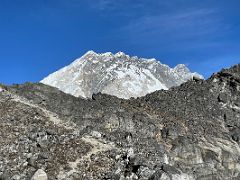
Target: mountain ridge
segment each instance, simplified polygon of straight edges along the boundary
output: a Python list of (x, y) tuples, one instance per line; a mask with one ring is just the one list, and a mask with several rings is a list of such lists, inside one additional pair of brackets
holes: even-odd
[(65, 92), (78, 97), (79, 96), (87, 98), (91, 98), (93, 93), (101, 92), (123, 98), (128, 99), (131, 97), (138, 97), (143, 96), (156, 90), (167, 89), (173, 86), (177, 86), (186, 81), (193, 78), (195, 76), (202, 79), (204, 77), (196, 73), (191, 73), (189, 69), (183, 64), (178, 65), (174, 68), (170, 68), (168, 65), (162, 64), (154, 58), (150, 59), (140, 58), (136, 56), (131, 57), (122, 52), (114, 54), (110, 52), (99, 54), (93, 51), (89, 51), (85, 54), (71, 63), (71, 64), (51, 74), (42, 80), (41, 82), (48, 85), (56, 87)]

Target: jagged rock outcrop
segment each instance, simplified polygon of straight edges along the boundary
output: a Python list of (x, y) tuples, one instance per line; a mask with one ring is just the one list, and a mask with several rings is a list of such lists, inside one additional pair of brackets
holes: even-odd
[(78, 97), (91, 98), (93, 94), (99, 92), (116, 96), (121, 98), (128, 99), (132, 97), (139, 97), (161, 89), (167, 89), (173, 86), (177, 86), (186, 81), (193, 78), (195, 76), (203, 79), (203, 77), (196, 73), (191, 73), (189, 69), (184, 65), (180, 64), (173, 68), (161, 63), (155, 59), (147, 59), (135, 57), (131, 57), (121, 52), (115, 54), (109, 53), (98, 54), (92, 51), (89, 51), (80, 58), (76, 60), (71, 64), (63, 68), (43, 79), (41, 82), (48, 85), (58, 88), (64, 92)]
[(240, 64), (215, 74), (206, 81), (196, 78), (185, 83), (178, 87), (171, 88), (167, 91), (163, 90), (154, 92), (143, 97), (127, 100), (99, 93), (93, 95), (92, 99), (81, 99), (62, 92), (55, 88), (39, 83), (27, 83), (22, 85), (6, 86), (1, 86), (0, 99), (0, 173), (2, 178), (17, 179), (30, 179), (38, 169), (42, 169), (47, 175), (48, 179), (145, 179), (156, 180), (177, 179), (192, 180), (231, 179), (236, 180), (240, 179), (240, 68)]

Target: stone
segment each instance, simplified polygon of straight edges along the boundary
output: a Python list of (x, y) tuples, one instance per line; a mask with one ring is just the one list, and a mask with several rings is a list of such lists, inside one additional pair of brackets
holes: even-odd
[(16, 180), (20, 180), (21, 176), (19, 175), (15, 175), (10, 179)]
[(48, 177), (46, 173), (44, 173), (46, 172), (41, 169), (38, 169), (32, 177), (31, 180), (48, 180)]

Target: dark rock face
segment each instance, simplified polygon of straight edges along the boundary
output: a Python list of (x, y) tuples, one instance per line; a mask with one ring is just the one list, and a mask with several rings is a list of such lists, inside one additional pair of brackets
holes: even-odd
[(158, 91), (141, 98), (126, 100), (103, 94), (95, 94), (91, 100), (81, 99), (64, 93), (54, 88), (41, 84), (28, 83), (9, 87), (1, 87), (0, 102), (0, 179), (30, 179), (37, 172), (44, 171), (50, 179), (134, 179), (167, 180), (174, 179), (190, 180), (195, 179), (199, 180), (214, 179), (240, 179), (240, 64), (229, 69), (223, 70), (205, 81), (196, 78), (178, 87), (174, 87), (167, 91)]

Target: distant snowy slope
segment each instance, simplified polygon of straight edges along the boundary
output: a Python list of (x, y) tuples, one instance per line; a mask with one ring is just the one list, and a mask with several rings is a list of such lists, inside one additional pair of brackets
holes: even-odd
[(66, 93), (86, 98), (92, 97), (92, 94), (100, 92), (127, 99), (131, 97), (140, 97), (157, 90), (164, 89), (166, 90), (173, 86), (177, 86), (190, 79), (194, 76), (199, 78), (203, 78), (202, 76), (196, 73), (191, 73), (185, 65), (181, 64), (173, 68), (161, 63), (155, 59), (149, 59), (139, 58), (135, 56), (131, 57), (121, 52), (115, 54), (109, 53), (98, 54), (92, 51), (90, 51), (69, 65), (46, 77), (41, 82), (48, 85), (56, 87)]

